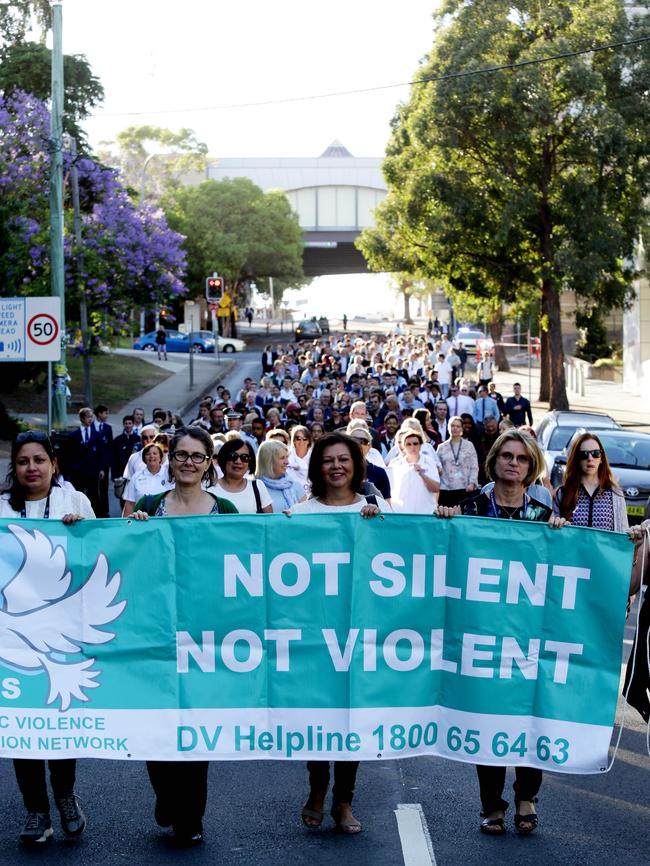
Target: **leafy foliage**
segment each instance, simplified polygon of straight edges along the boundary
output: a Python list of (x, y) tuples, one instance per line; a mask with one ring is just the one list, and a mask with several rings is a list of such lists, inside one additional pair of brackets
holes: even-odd
[[(366, 232), (359, 243), (374, 269), (396, 260), (436, 277), (444, 277), (454, 290), (510, 303), (541, 296), (543, 319), (549, 325), (543, 348), (542, 388), (556, 408), (566, 407), (559, 294), (566, 287), (602, 308), (623, 304), (634, 276), (630, 258), (646, 211), (645, 199), (650, 189), (650, 49), (647, 43), (628, 48), (587, 54), (519, 68), (419, 84), (395, 116), (384, 167), (390, 194), (377, 210), (377, 229)], [(437, 18), (437, 39), (417, 76), (422, 79), (528, 61), (649, 34), (650, 19), (628, 20), (620, 0), (446, 0)]]

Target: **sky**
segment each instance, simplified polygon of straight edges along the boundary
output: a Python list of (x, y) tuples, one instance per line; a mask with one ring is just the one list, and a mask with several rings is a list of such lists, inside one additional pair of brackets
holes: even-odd
[[(176, 130), (187, 126), (207, 145), (210, 158), (318, 156), (336, 138), (356, 157), (383, 156), (396, 106), (409, 98), (409, 85), (353, 95), (232, 109), (225, 106), (408, 83), (433, 43), (433, 12), (439, 0), (324, 0), (242, 0), (238, 3), (210, 0), (63, 0), (63, 46), (65, 54), (84, 54), (106, 90), (106, 100), (84, 124), (92, 147), (114, 140), (117, 133), (130, 125), (154, 125)], [(387, 275), (359, 275), (352, 277), (320, 277), (293, 299), (305, 302), (295, 308), (298, 315), (378, 314), (389, 318), (399, 309)]]
[(317, 156), (337, 137), (356, 156), (383, 156), (396, 103), (408, 99), (408, 86), (357, 95), (245, 108), (217, 108), (221, 106), (289, 98), (408, 82), (434, 41), (432, 12), (438, 0), (328, 0), (319, 3), (312, 0), (242, 0), (238, 3), (208, 0), (63, 0), (63, 52), (85, 55), (106, 89), (106, 100), (85, 125), (93, 145), (114, 139), (116, 133), (130, 125), (157, 124), (174, 129), (189, 127), (208, 145), (210, 156)]

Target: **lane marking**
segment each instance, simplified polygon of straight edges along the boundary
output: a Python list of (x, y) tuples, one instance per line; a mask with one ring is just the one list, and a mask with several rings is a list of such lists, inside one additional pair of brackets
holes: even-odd
[(404, 866), (437, 866), (426, 819), (421, 804), (417, 803), (400, 803), (394, 811), (396, 818), (404, 862)]

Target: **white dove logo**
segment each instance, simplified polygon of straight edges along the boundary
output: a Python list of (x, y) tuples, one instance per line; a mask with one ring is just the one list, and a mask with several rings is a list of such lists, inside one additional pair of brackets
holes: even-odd
[(56, 659), (54, 654), (79, 653), (85, 644), (104, 644), (113, 639), (116, 634), (97, 628), (115, 621), (125, 609), (126, 600), (113, 604), (120, 587), (119, 571), (109, 578), (109, 565), (105, 555), (100, 552), (90, 577), (75, 591), (67, 595), (72, 577), (67, 568), (66, 554), (61, 546), (54, 546), (49, 538), (39, 530), (28, 531), (17, 525), (9, 525), (8, 529), (23, 547), (24, 557), (20, 568), (2, 591), (3, 601), (0, 611), (0, 661), (16, 668), (36, 672), (40, 669), (48, 674), (50, 689), (46, 703), (51, 704), (60, 699), (60, 711), (68, 709), (73, 698), (82, 701), (89, 700), (83, 689), (98, 688), (97, 677), (101, 671), (91, 670), (95, 657), (75, 664)]

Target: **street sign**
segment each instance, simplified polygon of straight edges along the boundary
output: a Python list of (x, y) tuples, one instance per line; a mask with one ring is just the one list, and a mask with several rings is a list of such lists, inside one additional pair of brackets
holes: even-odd
[(0, 298), (0, 362), (55, 361), (60, 360), (61, 350), (60, 299), (56, 297), (30, 297), (26, 298)]

